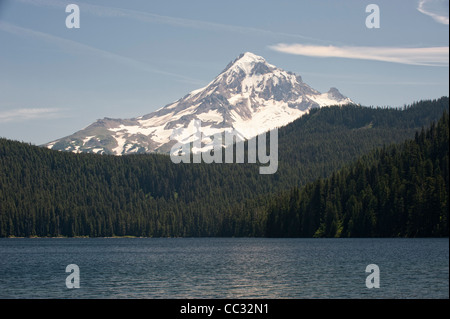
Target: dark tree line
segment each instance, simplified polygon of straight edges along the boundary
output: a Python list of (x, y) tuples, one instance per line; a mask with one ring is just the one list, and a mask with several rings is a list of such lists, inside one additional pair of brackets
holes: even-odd
[[(442, 191), (442, 184), (437, 178), (424, 180), (422, 171), (416, 172), (410, 185), (405, 183), (403, 173), (409, 162), (397, 168), (395, 162), (386, 178), (378, 178), (378, 188), (372, 188), (372, 194), (361, 197), (360, 183), (344, 178), (344, 172), (336, 172), (373, 149), (414, 138), (415, 132), (439, 119), (448, 106), (448, 98), (419, 102), (401, 109), (361, 107), (354, 105), (316, 109), (285, 127), (279, 129), (279, 165), (277, 173), (272, 175), (259, 175), (259, 164), (173, 164), (168, 156), (155, 154), (120, 156), (77, 154), (54, 151), (15, 141), (0, 138), (0, 237), (15, 236), (217, 236), (351, 236), (372, 235), (389, 236), (394, 233), (382, 230), (381, 220), (400, 218), (392, 209), (376, 220), (377, 230), (370, 226), (368, 233), (358, 226), (364, 224), (366, 216), (360, 207), (375, 196), (377, 207), (384, 204), (377, 196), (387, 196), (383, 191), (398, 181), (389, 179), (396, 176), (403, 186), (389, 193), (398, 207), (407, 206), (411, 198), (437, 197), (435, 190)], [(401, 210), (417, 219), (403, 217), (397, 222), (402, 227), (393, 235), (418, 236), (424, 234), (424, 230), (413, 230), (416, 224), (424, 225), (416, 212), (422, 212), (423, 206)], [(368, 163), (375, 163), (376, 154), (382, 154), (383, 148), (361, 161), (366, 180), (377, 175), (368, 168)], [(340, 183), (339, 194), (322, 193), (331, 187), (326, 179), (334, 173), (333, 183)], [(435, 175), (439, 173), (435, 159), (430, 159), (425, 172), (433, 171)], [(448, 171), (441, 167), (441, 171), (448, 196)], [(298, 202), (311, 208), (304, 213), (296, 210)], [(299, 233), (295, 225), (301, 222), (302, 227), (308, 231)], [(344, 192), (346, 197), (353, 190), (355, 198), (343, 200)], [(283, 206), (292, 207), (290, 216), (283, 210)], [(419, 132), (415, 139), (429, 140), (425, 137)], [(419, 147), (417, 156), (421, 158), (425, 156)], [(352, 212), (348, 217), (344, 210), (348, 208)], [(309, 191), (314, 195), (306, 202)], [(431, 235), (441, 233), (436, 228)], [(327, 202), (320, 201), (327, 194)]]
[(302, 188), (293, 188), (288, 192), (283, 193), (269, 204), (266, 236), (281, 237), (410, 237), (448, 236), (449, 184), (449, 117), (447, 112), (436, 124), (432, 124), (430, 128), (416, 133), (414, 139), (398, 145), (394, 145), (375, 150), (344, 169), (334, 173), (328, 178), (318, 180)]

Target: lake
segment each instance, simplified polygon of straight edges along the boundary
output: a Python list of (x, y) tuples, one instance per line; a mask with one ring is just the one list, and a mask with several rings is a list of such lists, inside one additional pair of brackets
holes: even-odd
[[(1, 238), (0, 243), (0, 298), (84, 298), (147, 298), (151, 299), (194, 298), (268, 298), (273, 299), (290, 298), (449, 298), (449, 239), (287, 239), (251, 238)], [(70, 263), (78, 266), (80, 288), (69, 289), (66, 285), (66, 277), (76, 275), (65, 271)], [(366, 278), (377, 274), (365, 271), (370, 263), (378, 266), (379, 288), (367, 288)]]

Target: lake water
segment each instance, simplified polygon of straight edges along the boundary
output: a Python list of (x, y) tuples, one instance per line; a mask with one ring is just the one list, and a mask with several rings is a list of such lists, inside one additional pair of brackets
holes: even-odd
[[(278, 239), (256, 238), (13, 238), (2, 238), (0, 242), (0, 298), (194, 298), (409, 298), (449, 298), (449, 239)], [(71, 274), (65, 270), (68, 264), (76, 264), (79, 268), (80, 288), (70, 289), (66, 287), (66, 278)], [(379, 268), (380, 288), (366, 288), (366, 277), (372, 274), (365, 270), (368, 264), (376, 264)]]

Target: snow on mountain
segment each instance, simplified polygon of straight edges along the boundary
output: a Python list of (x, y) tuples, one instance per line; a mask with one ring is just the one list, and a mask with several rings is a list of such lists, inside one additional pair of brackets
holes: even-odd
[(350, 99), (342, 95), (335, 87), (324, 93), (320, 93), (302, 81), (301, 76), (280, 69), (266, 62), (265, 59), (250, 52), (246, 52), (233, 61), (211, 82), (207, 86), (193, 91), (180, 99), (149, 114), (130, 119), (118, 119), (104, 118), (77, 132), (72, 135), (46, 144), (48, 148), (65, 151), (121, 155), (135, 153), (158, 152), (167, 153), (176, 142), (192, 142), (195, 121), (201, 121), (202, 134), (209, 137), (216, 133), (233, 130), (246, 139), (250, 138), (274, 128), (284, 126), (305, 114), (310, 108), (332, 105), (340, 105), (353, 103)]

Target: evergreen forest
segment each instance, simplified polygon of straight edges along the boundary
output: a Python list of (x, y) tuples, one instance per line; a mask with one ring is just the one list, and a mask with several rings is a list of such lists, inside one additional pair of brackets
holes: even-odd
[(34, 237), (80, 236), (99, 237), (122, 236), (164, 237), (236, 236), (281, 237), (431, 237), (448, 236), (449, 182), (448, 141), (449, 133), (448, 96), (439, 99), (419, 101), (400, 109), (388, 107), (369, 107), (354, 105), (317, 108), (278, 131), (278, 171), (272, 175), (259, 175), (260, 164), (172, 163), (168, 154), (146, 154), (119, 156), (61, 152), (17, 141), (0, 138), (0, 237)]

